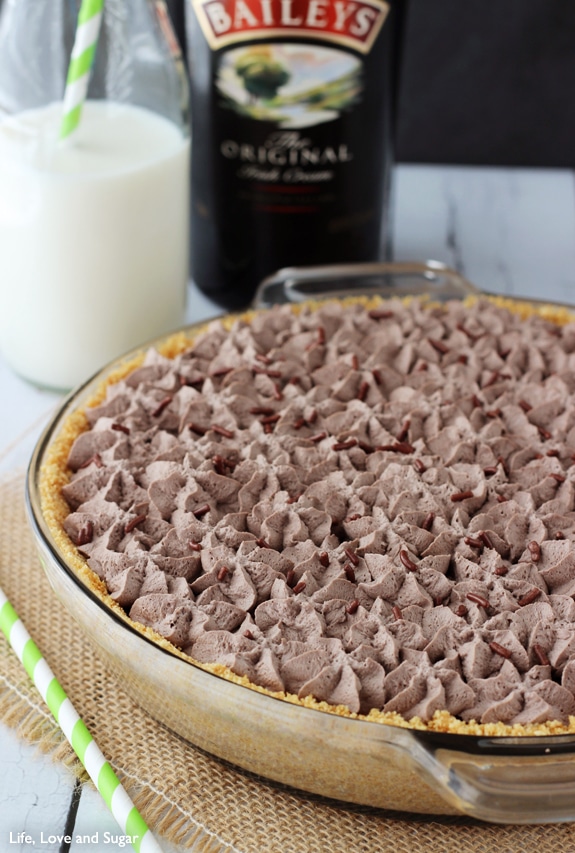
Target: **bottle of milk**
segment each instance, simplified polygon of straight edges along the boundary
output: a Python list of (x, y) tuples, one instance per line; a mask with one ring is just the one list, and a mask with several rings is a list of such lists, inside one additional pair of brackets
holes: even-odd
[(163, 0), (109, 0), (105, 2), (88, 91), (77, 130), (66, 140), (59, 139), (67, 74), (81, 0), (4, 0), (0, 17), (0, 352), (19, 375), (39, 385), (56, 389), (71, 389), (121, 353), (183, 324), (189, 263), (189, 122), (186, 74)]

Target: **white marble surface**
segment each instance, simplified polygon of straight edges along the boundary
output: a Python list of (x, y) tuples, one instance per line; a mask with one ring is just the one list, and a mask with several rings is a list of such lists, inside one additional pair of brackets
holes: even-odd
[[(397, 260), (422, 260), (431, 258), (448, 263), (483, 290), (504, 294), (560, 300), (575, 305), (575, 175), (570, 171), (415, 166), (400, 166), (396, 171), (394, 218), (394, 253)], [(0, 853), (29, 853), (35, 849), (48, 853), (108, 853), (125, 848), (114, 842), (104, 843), (106, 832), (117, 836), (119, 831), (96, 791), (87, 785), (78, 789), (72, 774), (39, 754), (0, 724)], [(59, 395), (34, 389), (12, 373), (0, 355), (0, 475), (25, 465), (48, 414), (60, 399)], [(218, 309), (194, 289), (190, 290), (189, 319), (199, 320), (218, 314)], [(73, 835), (98, 836), (99, 842), (65, 844), (56, 837), (64, 835), (67, 826)], [(166, 853), (175, 853), (180, 849), (161, 840)], [(27, 835), (37, 842), (33, 845), (23, 837)]]

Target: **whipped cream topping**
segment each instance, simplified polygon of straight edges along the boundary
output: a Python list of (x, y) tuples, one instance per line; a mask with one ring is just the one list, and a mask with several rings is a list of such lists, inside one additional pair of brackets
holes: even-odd
[(134, 621), (150, 627), (198, 662), (222, 664), (258, 685), (366, 713), (374, 708), (428, 721), (438, 709), (477, 722), (530, 723), (567, 720), (575, 711), (575, 323), (559, 327), (536, 315), (524, 320), (486, 300), (469, 307), (454, 301), (438, 308), (393, 300), (376, 309), (333, 303), (297, 314), (283, 306), (228, 328), (215, 321), (187, 352), (170, 360), (150, 350), (142, 366), (108, 389), (105, 402), (86, 411), (92, 429), (78, 436), (69, 455), (70, 481), (63, 491), (71, 510), (64, 529), (113, 596)]

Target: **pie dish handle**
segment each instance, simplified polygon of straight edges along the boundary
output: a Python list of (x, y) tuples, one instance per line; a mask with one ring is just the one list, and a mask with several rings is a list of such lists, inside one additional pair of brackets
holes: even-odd
[(258, 309), (270, 307), (277, 304), (296, 303), (315, 298), (328, 298), (358, 295), (378, 295), (386, 298), (411, 295), (429, 296), (441, 301), (479, 293), (478, 289), (455, 270), (438, 261), (430, 260), (423, 262), (386, 262), (289, 267), (281, 269), (264, 279), (258, 287), (253, 302), (253, 307)]
[(420, 773), (443, 798), (460, 812), (477, 819), (502, 824), (537, 824), (575, 821), (575, 735), (546, 735), (531, 737), (485, 737), (412, 731), (413, 740), (410, 755)]

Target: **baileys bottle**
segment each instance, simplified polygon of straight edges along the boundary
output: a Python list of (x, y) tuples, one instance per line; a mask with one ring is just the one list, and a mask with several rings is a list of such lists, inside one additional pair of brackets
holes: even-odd
[(225, 308), (246, 307), (262, 278), (285, 266), (377, 260), (385, 253), (400, 27), (403, 3), (380, 0), (186, 0), (187, 55), (191, 82), (192, 136), (192, 275), (199, 288)]

